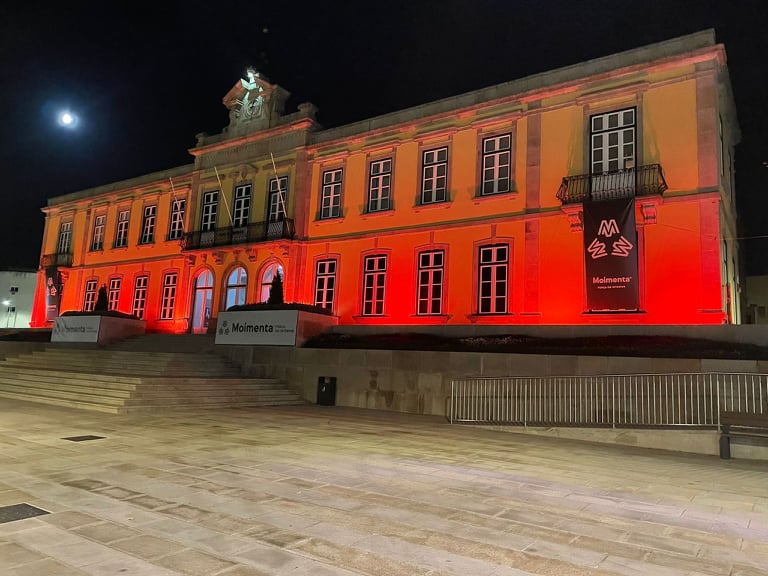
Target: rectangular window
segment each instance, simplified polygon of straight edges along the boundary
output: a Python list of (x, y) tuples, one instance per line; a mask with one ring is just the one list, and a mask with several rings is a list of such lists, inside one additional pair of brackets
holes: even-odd
[(106, 215), (99, 215), (95, 217), (91, 247), (91, 251), (99, 251), (103, 250), (103, 246), (105, 233), (105, 227)]
[(418, 278), (417, 315), (439, 315), (442, 311), (444, 276), (444, 250), (421, 252), (418, 256)]
[(392, 159), (387, 159), (370, 162), (370, 171), (368, 193), (368, 212), (384, 211), (390, 209), (392, 165)]
[(118, 214), (118, 219), (114, 245), (115, 248), (127, 246), (130, 210), (121, 210)]
[(481, 194), (486, 195), (502, 193), (511, 191), (511, 135), (507, 134), (483, 139), (482, 171), (483, 175), (482, 190)]
[(322, 181), (321, 204), (320, 215), (320, 219), (337, 218), (341, 216), (341, 205), (342, 169), (336, 169), (323, 172)]
[(168, 240), (181, 239), (184, 233), (184, 224), (186, 199), (172, 199), (171, 214), (169, 229)]
[(87, 280), (85, 286), (84, 298), (83, 307), (83, 311), (89, 312), (94, 310), (95, 306), (96, 299), (97, 293), (97, 280)]
[(385, 284), (386, 279), (387, 261), (387, 255), (378, 255), (374, 256), (366, 257), (364, 261), (363, 296), (363, 305), (362, 314), (365, 316), (375, 316), (384, 314)]
[(143, 215), (142, 230), (140, 241), (140, 244), (149, 244), (154, 242), (156, 223), (157, 206), (155, 204), (150, 206), (145, 206)]
[(163, 285), (160, 316), (160, 319), (164, 320), (173, 319), (175, 302), (178, 273), (174, 272), (165, 274), (163, 278)]
[(285, 220), (286, 215), (286, 209), (285, 205), (287, 196), (287, 177), (270, 178), (269, 187), (268, 221), (273, 222)]
[(118, 309), (121, 284), (121, 278), (112, 278), (109, 283), (108, 296), (108, 310), (116, 310)]
[(201, 216), (201, 232), (207, 232), (214, 231), (216, 227), (219, 190), (208, 192), (203, 195), (203, 200)]
[(334, 259), (318, 261), (316, 267), (315, 290), (315, 305), (331, 310), (333, 309), (335, 289), (337, 261)]
[(509, 247), (506, 243), (502, 245), (484, 246), (479, 249), (479, 294), (478, 314), (507, 314), (508, 288)]
[(636, 116), (634, 108), (591, 116), (591, 174), (597, 175), (635, 167), (635, 146)]
[(71, 247), (71, 241), (72, 221), (68, 222), (62, 222), (60, 226), (57, 247), (57, 254), (69, 254)]
[(135, 280), (132, 310), (132, 314), (138, 318), (143, 319), (145, 310), (148, 285), (148, 276), (138, 276)]
[(234, 193), (233, 222), (233, 227), (244, 227), (248, 225), (250, 215), (251, 195), (251, 184), (236, 186)]
[(448, 148), (444, 147), (438, 149), (423, 151), (421, 204), (427, 204), (447, 201), (447, 158)]

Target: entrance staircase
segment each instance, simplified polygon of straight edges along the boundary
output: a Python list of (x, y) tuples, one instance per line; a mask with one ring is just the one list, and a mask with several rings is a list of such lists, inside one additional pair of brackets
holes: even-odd
[(0, 360), (0, 397), (113, 413), (145, 412), (178, 409), (195, 409), (305, 404), (299, 395), (279, 380), (247, 377), (236, 364), (214, 352), (213, 337), (206, 335), (172, 335), (150, 334), (132, 338), (105, 348), (77, 347), (53, 344), (42, 350)]

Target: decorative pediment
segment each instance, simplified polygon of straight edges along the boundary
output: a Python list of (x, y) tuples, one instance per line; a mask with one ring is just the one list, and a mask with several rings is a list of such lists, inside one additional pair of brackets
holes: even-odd
[(246, 72), (246, 78), (241, 78), (223, 98), (223, 102), (229, 111), (230, 123), (227, 130), (238, 134), (258, 129), (262, 129), (274, 126), (284, 110), (285, 101), (291, 94), (279, 86), (271, 83), (262, 75), (250, 66)]

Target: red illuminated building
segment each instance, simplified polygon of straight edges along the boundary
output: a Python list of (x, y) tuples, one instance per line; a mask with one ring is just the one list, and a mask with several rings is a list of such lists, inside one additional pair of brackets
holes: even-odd
[(107, 287), (109, 307), (145, 318), (150, 332), (206, 332), (219, 312), (233, 305), (266, 301), (274, 274), (283, 276), (285, 300), (330, 307), (342, 325), (507, 324), (715, 324), (740, 322), (733, 155), (739, 134), (723, 47), (706, 31), (334, 128), (320, 127), (311, 103), (285, 114), (286, 91), (251, 70), (223, 97), (231, 122), (219, 135), (198, 135), (192, 164), (50, 199), (48, 204), (33, 326), (46, 326), (62, 311), (92, 309), (99, 286)]

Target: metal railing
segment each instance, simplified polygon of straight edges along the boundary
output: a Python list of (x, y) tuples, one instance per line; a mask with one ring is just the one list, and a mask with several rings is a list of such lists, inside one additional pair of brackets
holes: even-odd
[(185, 234), (182, 240), (182, 250), (188, 250), (260, 242), (276, 239), (292, 239), (295, 235), (294, 219), (283, 219), (283, 220), (260, 222), (238, 227), (226, 227), (208, 231), (196, 231)]
[(662, 168), (658, 163), (634, 168), (625, 169), (603, 174), (588, 174), (564, 177), (556, 195), (559, 200), (564, 204), (580, 203), (586, 200), (606, 200), (641, 196), (660, 195), (667, 189), (667, 184), (664, 178)]
[(71, 267), (73, 260), (73, 253), (54, 253), (41, 256), (40, 267), (45, 268), (53, 266), (66, 267)]
[(719, 425), (719, 414), (724, 411), (768, 415), (768, 374), (702, 373), (677, 373), (556, 377), (521, 377), (456, 379), (452, 381), (447, 415), (450, 422), (535, 426), (616, 427), (687, 427), (714, 428)]

